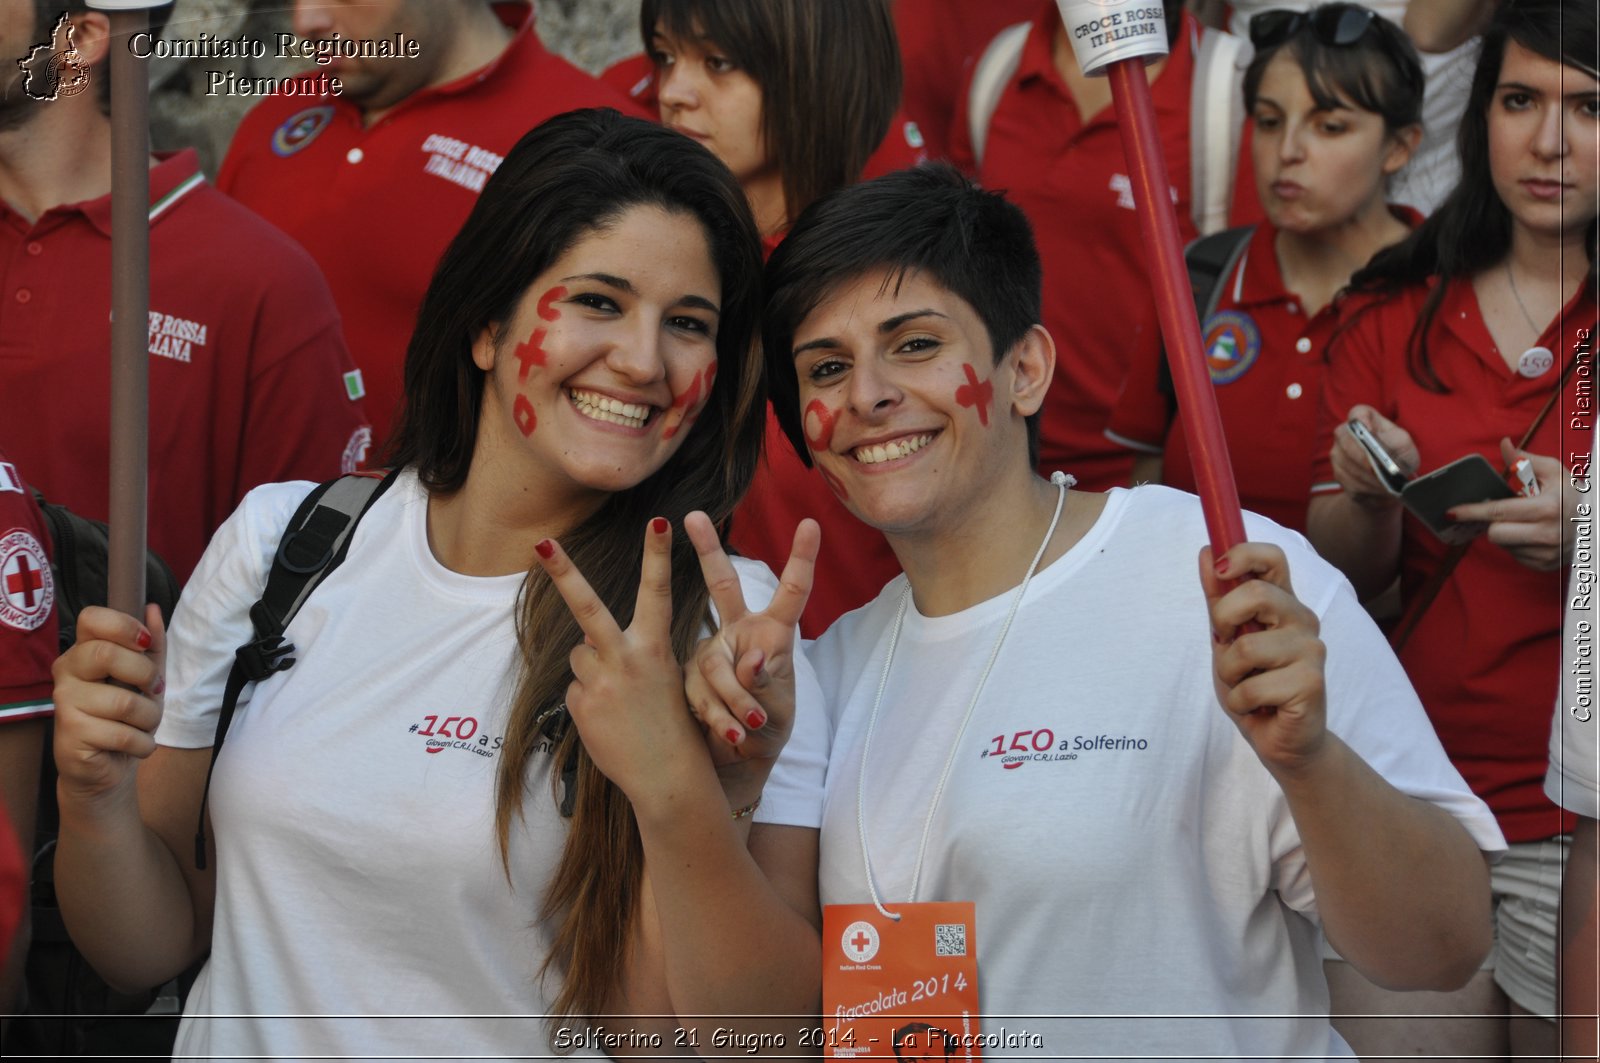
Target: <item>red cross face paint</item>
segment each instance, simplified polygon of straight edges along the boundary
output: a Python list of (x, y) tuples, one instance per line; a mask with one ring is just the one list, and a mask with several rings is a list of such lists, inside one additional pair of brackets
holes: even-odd
[(547, 363), (547, 355), (543, 347), (548, 331), (543, 328), (536, 328), (529, 339), (519, 345), (514, 353), (519, 363), (518, 381), (525, 381), (533, 367), (544, 367)]
[(993, 387), (992, 380), (979, 381), (976, 372), (971, 364), (967, 363), (962, 366), (968, 383), (957, 388), (955, 396), (958, 405), (975, 407), (983, 427), (989, 427), (989, 409), (993, 400)]
[(551, 304), (567, 296), (567, 288), (559, 285), (546, 291), (539, 299), (536, 308), (536, 312), (539, 318), (546, 321), (555, 321), (561, 316), (560, 311)]
[(504, 449), (493, 463), (498, 489), (517, 491), (534, 482), (555, 494), (562, 504), (634, 487), (669, 460), (685, 438), (684, 427), (708, 400), (723, 292), (702, 225), (694, 216), (638, 205), (623, 211), (607, 226), (584, 233), (531, 282), (499, 337), (486, 327), (473, 342), (474, 363), (491, 375), (483, 387), (484, 423), (495, 425), (494, 444)]
[(821, 478), (858, 518), (896, 538), (952, 535), (951, 548), (967, 541), (972, 528), (988, 528), (996, 521), (991, 500), (1004, 481), (1002, 470), (1021, 467), (1026, 440), (1021, 420), (1007, 416), (1014, 375), (1007, 362), (994, 362), (992, 342), (983, 318), (964, 299), (926, 274), (903, 277), (887, 269), (875, 269), (834, 287), (794, 330), (791, 350), (797, 383), (802, 442), (810, 450)]
[(803, 422), (803, 430), (807, 442), (813, 452), (825, 451), (829, 448), (834, 432), (836, 421), (836, 414), (819, 399), (814, 399), (806, 407)]
[(709, 399), (711, 382), (716, 374), (716, 363), (714, 361), (702, 370), (697, 372), (686, 390), (675, 397), (663, 418), (663, 439), (671, 439), (681, 430), (693, 424)]
[(526, 396), (519, 393), (516, 398), (513, 409), (513, 415), (518, 428), (524, 437), (530, 436), (534, 431), (537, 425), (537, 418), (533, 407)]

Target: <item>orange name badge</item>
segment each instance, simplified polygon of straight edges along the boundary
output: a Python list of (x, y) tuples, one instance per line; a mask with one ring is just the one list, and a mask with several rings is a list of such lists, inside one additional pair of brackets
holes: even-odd
[(974, 906), (973, 902), (921, 902), (891, 906), (901, 919), (888, 919), (873, 904), (827, 905), (824, 911), (823, 946), (823, 1048), (831, 1057), (974, 1061), (981, 1059)]

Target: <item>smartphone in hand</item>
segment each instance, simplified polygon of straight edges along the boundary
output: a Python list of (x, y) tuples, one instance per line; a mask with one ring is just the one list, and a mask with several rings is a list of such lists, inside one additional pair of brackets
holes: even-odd
[(1347, 425), (1353, 437), (1363, 448), (1376, 475), (1391, 494), (1400, 495), (1408, 480), (1407, 476), (1393, 457), (1364, 423), (1356, 419), (1350, 419)]
[(1399, 497), (1406, 509), (1445, 542), (1453, 545), (1467, 541), (1483, 532), (1487, 525), (1480, 522), (1466, 523), (1452, 520), (1445, 514), (1458, 505), (1515, 497), (1516, 493), (1481, 454), (1468, 455), (1414, 479), (1408, 479), (1398, 464), (1364, 423), (1352, 419), (1348, 424), (1353, 437), (1362, 445), (1377, 476), (1389, 491)]

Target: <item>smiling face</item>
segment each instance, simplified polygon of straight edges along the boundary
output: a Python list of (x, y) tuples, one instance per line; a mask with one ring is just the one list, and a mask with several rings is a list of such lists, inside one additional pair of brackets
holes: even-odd
[(1388, 134), (1381, 115), (1352, 105), (1323, 110), (1309, 89), (1303, 70), (1289, 49), (1283, 49), (1269, 62), (1262, 76), (1253, 113), (1252, 158), (1260, 201), (1271, 223), (1279, 229), (1308, 234), (1323, 231), (1384, 208), (1384, 180), (1403, 166), (1412, 152), (1404, 137)]
[(1025, 417), (1037, 410), (1048, 382), (1050, 358), (1040, 369), (1036, 348), (1049, 342), (1036, 328), (996, 365), (985, 324), (970, 304), (923, 273), (899, 278), (880, 268), (837, 286), (795, 330), (793, 352), (806, 440), (815, 465), (837, 495), (862, 519), (892, 535), (928, 535), (961, 524), (982, 508), (1001, 470), (1014, 466), (1028, 476)]
[(656, 66), (660, 117), (665, 125), (702, 143), (728, 167), (742, 186), (777, 172), (763, 134), (762, 117), (763, 93), (758, 83), (720, 48), (702, 36), (677, 36), (658, 25), (651, 42), (651, 56)]
[(1600, 185), (1596, 155), (1600, 137), (1600, 81), (1579, 69), (1542, 57), (1510, 40), (1488, 113), (1489, 163), (1495, 190), (1520, 228), (1543, 237), (1579, 234), (1595, 219)]
[(709, 398), (717, 367), (716, 337), (721, 287), (703, 228), (693, 217), (652, 206), (635, 206), (578, 240), (525, 290), (513, 319), (500, 329), (485, 329), (473, 343), (473, 360), (487, 372), (477, 448), (507, 477), (507, 491), (541, 488), (551, 492), (553, 503), (579, 496), (596, 496), (634, 486), (658, 470), (676, 451)]

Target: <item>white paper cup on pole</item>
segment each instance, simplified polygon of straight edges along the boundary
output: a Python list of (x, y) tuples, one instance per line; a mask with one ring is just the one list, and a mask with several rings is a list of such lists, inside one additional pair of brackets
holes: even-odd
[(1160, 0), (1056, 0), (1081, 70), (1088, 75), (1103, 74), (1109, 64), (1129, 59), (1143, 59), (1147, 62), (1168, 55), (1165, 8)]

